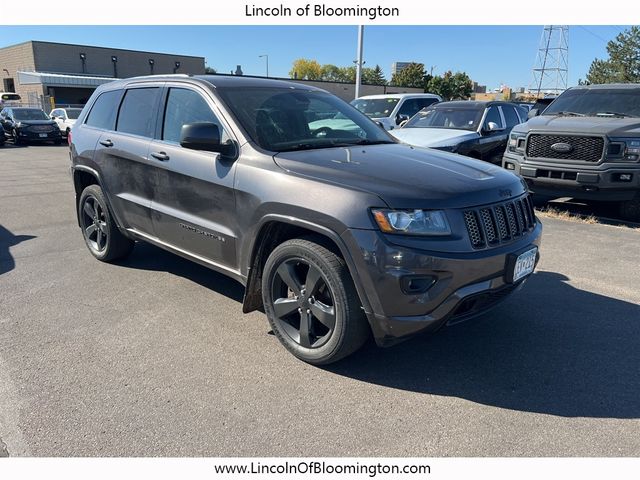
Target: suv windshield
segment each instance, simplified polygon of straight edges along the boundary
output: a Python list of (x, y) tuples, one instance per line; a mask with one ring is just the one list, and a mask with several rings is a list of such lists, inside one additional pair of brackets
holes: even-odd
[(246, 132), (260, 147), (272, 151), (287, 151), (357, 145), (367, 145), (385, 143), (396, 143), (389, 135), (366, 117), (335, 96), (323, 92), (298, 90), (274, 87), (246, 87), (244, 88), (218, 88), (218, 92)]
[(45, 113), (45, 112), (39, 109), (14, 109), (13, 114), (14, 120), (24, 121), (29, 120), (50, 120), (48, 116)]
[(590, 116), (640, 116), (640, 88), (601, 88), (596, 89), (580, 89), (568, 90), (561, 95), (544, 111), (544, 115), (576, 114)]
[(351, 104), (360, 111), (371, 118), (378, 118), (389, 117), (399, 101), (398, 98), (363, 99), (362, 99), (352, 100)]
[(77, 119), (79, 116), (82, 110), (83, 109), (76, 108), (72, 108), (70, 109), (66, 109), (66, 113), (68, 118), (71, 119)]
[(472, 108), (452, 108), (442, 105), (427, 108), (419, 112), (406, 123), (403, 128), (440, 128), (470, 130), (476, 131), (482, 118), (484, 109)]

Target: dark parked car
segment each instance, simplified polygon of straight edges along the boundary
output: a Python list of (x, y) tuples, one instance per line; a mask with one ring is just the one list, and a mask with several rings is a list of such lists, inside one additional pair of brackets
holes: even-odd
[(510, 131), (516, 125), (527, 120), (527, 110), (510, 102), (480, 101), (451, 101), (435, 104), (422, 110), (408, 121), (402, 128), (393, 130), (391, 134), (407, 144), (434, 148), (487, 161), (499, 165), (506, 147)]
[[(536, 265), (541, 231), (523, 182), (508, 171), (456, 155), (396, 143), (385, 131), (353, 107), (323, 90), (297, 83), (232, 76), (158, 76), (110, 82), (98, 88), (74, 125), (70, 147), (79, 227), (89, 250), (98, 260), (111, 261), (127, 256), (136, 240), (148, 242), (234, 278), (245, 286), (243, 312), (264, 308), (274, 334), (291, 353), (313, 364), (331, 363), (357, 350), (371, 333), (379, 345), (390, 345), (417, 332), (434, 330), (482, 312), (521, 286)], [(314, 118), (326, 113), (343, 116), (354, 124), (345, 129), (309, 128)]]
[(55, 121), (51, 120), (43, 110), (35, 108), (21, 107), (7, 107), (0, 111), (0, 124), (3, 130), (4, 136), (10, 138), (17, 145), (21, 143), (51, 141), (56, 144), (60, 144), (62, 140), (60, 131)]
[(640, 84), (606, 84), (574, 87), (555, 98), (542, 114), (517, 127), (512, 131), (508, 148), (504, 155), (503, 166), (521, 175), (526, 181), (530, 189), (541, 202), (552, 198), (567, 197), (584, 200), (619, 202), (621, 216), (640, 222)]
[(537, 99), (533, 106), (529, 110), (527, 117), (532, 118), (541, 115), (544, 111), (558, 96), (549, 96), (542, 98)]

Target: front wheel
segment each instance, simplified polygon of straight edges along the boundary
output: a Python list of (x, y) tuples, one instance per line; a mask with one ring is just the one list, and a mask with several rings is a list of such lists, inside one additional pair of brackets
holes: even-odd
[(119, 231), (109, 210), (102, 191), (98, 185), (90, 185), (82, 192), (78, 206), (78, 213), (85, 243), (93, 256), (99, 260), (109, 262), (125, 257), (131, 252), (134, 242), (126, 237)]
[(352, 353), (361, 347), (366, 340), (370, 331), (352, 280), (344, 260), (319, 243), (306, 239), (294, 239), (285, 242), (274, 249), (265, 264), (262, 282), (262, 294), (267, 317), (276, 337), (294, 356), (306, 362), (317, 365), (332, 363)]
[(620, 207), (620, 214), (625, 220), (629, 220), (635, 222), (640, 222), (640, 192), (631, 200), (621, 202)]
[(16, 130), (17, 129), (13, 129), (11, 135), (14, 145), (19, 145), (22, 143)]

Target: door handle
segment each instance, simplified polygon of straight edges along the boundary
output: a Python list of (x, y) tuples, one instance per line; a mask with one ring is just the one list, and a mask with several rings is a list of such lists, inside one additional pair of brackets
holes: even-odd
[(160, 151), (162, 152), (152, 152), (150, 155), (154, 158), (161, 161), (168, 161), (170, 157), (164, 152)]
[(105, 140), (101, 140), (99, 143), (104, 146), (107, 147), (112, 147), (114, 145), (112, 141), (109, 139)]

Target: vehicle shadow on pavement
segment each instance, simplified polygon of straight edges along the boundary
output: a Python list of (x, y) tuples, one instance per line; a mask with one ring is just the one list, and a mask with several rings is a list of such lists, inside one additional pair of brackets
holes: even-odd
[(37, 237), (30, 235), (15, 235), (1, 224), (0, 225), (0, 275), (9, 272), (15, 268), (15, 262), (13, 257), (10, 252), (10, 247), (14, 246), (24, 241), (32, 239)]
[(187, 279), (197, 283), (204, 287), (215, 291), (237, 302), (242, 302), (244, 293), (244, 287), (236, 281), (226, 276), (193, 262), (149, 244), (142, 242), (138, 242), (130, 256), (117, 263), (121, 266), (136, 269), (142, 269), (152, 271), (164, 271)]
[(382, 386), (421, 393), (457, 397), (487, 405), (508, 409), (567, 417), (640, 418), (640, 305), (581, 290), (567, 284), (568, 278), (560, 274), (542, 271), (533, 275), (524, 288), (498, 307), (480, 318), (445, 329), (432, 336), (421, 336), (388, 349), (378, 349), (372, 344), (335, 365), (326, 368), (334, 373)]

